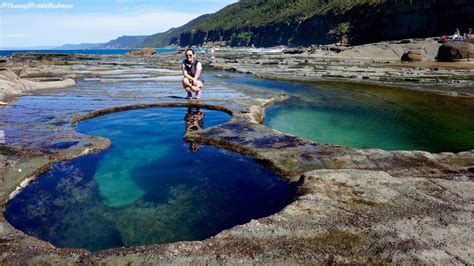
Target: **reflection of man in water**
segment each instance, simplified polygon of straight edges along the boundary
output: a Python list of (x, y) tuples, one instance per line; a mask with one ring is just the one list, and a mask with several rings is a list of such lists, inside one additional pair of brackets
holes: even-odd
[[(198, 107), (194, 112), (193, 107), (189, 107), (187, 113), (184, 118), (186, 126), (186, 131), (185, 133), (198, 130), (203, 129), (204, 116), (204, 112), (200, 111)], [(200, 145), (194, 142), (190, 142), (190, 150), (194, 152), (198, 150)]]

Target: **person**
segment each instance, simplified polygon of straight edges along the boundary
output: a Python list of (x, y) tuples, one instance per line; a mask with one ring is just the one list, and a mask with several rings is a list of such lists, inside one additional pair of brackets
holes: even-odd
[(460, 34), (459, 27), (458, 29), (457, 27), (455, 32), (451, 37), (451, 39), (454, 41), (458, 40), (461, 36)]
[(185, 59), (181, 63), (184, 78), (182, 82), (184, 90), (187, 92), (187, 99), (191, 99), (193, 97), (192, 92), (196, 93), (195, 94), (194, 98), (198, 99), (201, 98), (201, 93), (203, 86), (203, 81), (201, 77), (202, 67), (202, 63), (196, 60), (195, 53), (193, 49), (187, 49), (185, 52)]
[(215, 55), (215, 49), (213, 45), (210, 50), (211, 54), (211, 59), (214, 59), (215, 58), (214, 53)]

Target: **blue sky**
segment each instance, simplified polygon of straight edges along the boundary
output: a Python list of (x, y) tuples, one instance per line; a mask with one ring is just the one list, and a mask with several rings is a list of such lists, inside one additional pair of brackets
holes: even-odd
[[(13, 47), (58, 46), (67, 43), (90, 43), (105, 42), (123, 35), (147, 35), (165, 31), (172, 27), (180, 26), (201, 15), (215, 12), (229, 4), (237, 2), (237, 0), (158, 0), (152, 1), (142, 0), (136, 1), (126, 0), (32, 0), (0, 0), (0, 48)], [(52, 3), (58, 3), (72, 7), (60, 9), (36, 8), (21, 8), (17, 5), (27, 3), (43, 4)]]

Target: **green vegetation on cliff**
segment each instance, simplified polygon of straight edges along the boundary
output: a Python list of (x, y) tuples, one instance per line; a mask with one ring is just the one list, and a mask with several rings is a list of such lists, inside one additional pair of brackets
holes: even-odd
[(143, 43), (139, 46), (144, 47), (164, 47), (170, 45), (172, 39), (176, 39), (179, 35), (188, 30), (192, 29), (194, 25), (198, 24), (201, 21), (208, 19), (209, 15), (204, 15), (195, 19), (180, 27), (176, 28), (172, 28), (165, 32), (161, 33), (154, 34), (145, 39)]
[(450, 33), (458, 27), (463, 30), (474, 24), (474, 2), (467, 0), (459, 0), (454, 2), (438, 0), (360, 0), (356, 1), (348, 0), (242, 0), (224, 8), (213, 14), (202, 16), (178, 28), (172, 29), (166, 32), (153, 35), (146, 39), (142, 46), (153, 46), (178, 45), (182, 46), (203, 45), (207, 43), (218, 43), (222, 45), (243, 46), (255, 45), (259, 47), (281, 45), (286, 45), (290, 46), (333, 43), (338, 42), (356, 44), (392, 39), (396, 39), (412, 37), (424, 37)]
[(240, 28), (245, 27), (259, 27), (274, 23), (300, 22), (316, 15), (324, 15), (331, 11), (341, 13), (346, 11), (357, 5), (375, 4), (382, 0), (368, 0), (356, 1), (338, 0), (334, 1), (322, 0), (242, 0), (237, 3), (228, 6), (209, 17), (208, 19), (194, 25), (196, 29), (204, 30)]

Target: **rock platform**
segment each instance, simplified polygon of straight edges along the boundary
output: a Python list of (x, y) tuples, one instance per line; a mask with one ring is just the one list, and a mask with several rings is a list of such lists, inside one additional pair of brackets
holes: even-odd
[[(176, 53), (141, 57), (108, 56), (37, 59), (27, 62), (18, 55), (6, 63), (4, 72), (22, 78), (47, 78), (75, 79), (74, 87), (33, 90), (0, 109), (0, 127), (16, 132), (0, 150), (0, 196), (2, 209), (15, 193), (55, 163), (107, 148), (111, 144), (107, 139), (79, 134), (74, 129), (75, 122), (113, 112), (140, 108), (197, 106), (232, 113), (232, 119), (225, 124), (185, 134), (185, 139), (241, 153), (255, 159), (288, 181), (296, 190), (294, 200), (280, 212), (223, 231), (211, 238), (201, 241), (185, 241), (176, 243), (112, 249), (94, 253), (79, 249), (58, 248), (13, 228), (0, 214), (0, 264), (53, 264), (130, 265), (167, 263), (188, 264), (256, 263), (303, 264), (367, 263), (380, 264), (473, 264), (474, 257), (474, 150), (457, 153), (431, 153), (420, 151), (387, 151), (376, 149), (357, 149), (313, 142), (276, 131), (261, 124), (268, 106), (288, 97), (279, 93), (234, 87), (217, 80), (207, 81), (203, 100), (189, 100), (182, 98), (178, 65), (181, 55)], [(285, 72), (289, 67), (279, 63), (303, 59), (286, 57), (280, 54), (254, 55), (253, 64), (244, 56), (234, 53), (234, 60), (226, 57), (202, 60), (214, 66), (262, 75)], [(341, 73), (365, 73), (380, 70), (379, 66), (346, 66), (342, 60), (338, 66), (333, 59), (319, 59), (329, 67), (340, 68)], [(469, 97), (469, 84), (446, 90)], [(447, 68), (443, 70), (447, 76), (452, 70), (455, 75), (472, 77), (471, 72)], [(53, 145), (62, 142), (75, 143), (69, 147), (59, 150)], [(303, 74), (316, 66), (304, 66)], [(393, 65), (394, 69), (406, 69)]]

